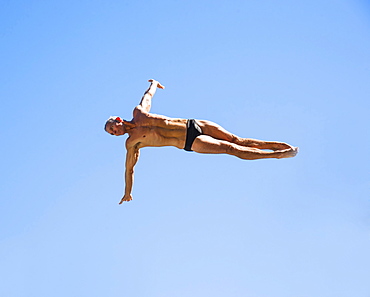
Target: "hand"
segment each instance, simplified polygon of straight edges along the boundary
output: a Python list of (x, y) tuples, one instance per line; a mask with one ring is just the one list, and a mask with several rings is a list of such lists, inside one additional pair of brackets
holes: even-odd
[(153, 84), (156, 84), (157, 87), (161, 89), (165, 89), (165, 86), (164, 86), (160, 83), (157, 81), (153, 79), (149, 79), (151, 80), (147, 80)]
[(120, 204), (121, 204), (125, 201), (127, 201), (127, 202), (132, 200), (133, 199), (131, 194), (127, 195), (124, 195), (124, 196), (119, 203)]

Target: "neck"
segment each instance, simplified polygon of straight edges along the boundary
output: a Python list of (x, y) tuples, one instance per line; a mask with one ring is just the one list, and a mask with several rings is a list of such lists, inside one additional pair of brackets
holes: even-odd
[(131, 129), (136, 127), (137, 126), (133, 123), (128, 121), (123, 120), (123, 125), (124, 123), (125, 129), (126, 131), (131, 130)]

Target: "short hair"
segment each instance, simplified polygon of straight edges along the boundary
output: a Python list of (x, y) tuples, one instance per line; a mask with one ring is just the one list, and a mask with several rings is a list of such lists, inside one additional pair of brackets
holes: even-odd
[(109, 133), (106, 128), (107, 128), (107, 125), (111, 123), (118, 122), (120, 122), (116, 119), (120, 117), (116, 116), (112, 116), (110, 117), (109, 117), (105, 124), (104, 129), (105, 131)]

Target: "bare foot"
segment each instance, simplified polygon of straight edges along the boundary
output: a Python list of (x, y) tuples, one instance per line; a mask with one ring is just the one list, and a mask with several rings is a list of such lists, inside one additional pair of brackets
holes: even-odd
[(278, 157), (277, 157), (278, 159), (285, 158), (289, 158), (294, 157), (298, 154), (299, 148), (297, 147), (293, 147), (292, 149), (282, 150)]
[(274, 143), (273, 143), (271, 147), (273, 151), (281, 150), (294, 149), (294, 147), (286, 143), (280, 142), (276, 142)]

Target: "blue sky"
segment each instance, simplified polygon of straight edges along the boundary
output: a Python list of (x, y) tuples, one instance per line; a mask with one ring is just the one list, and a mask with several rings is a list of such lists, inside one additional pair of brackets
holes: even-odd
[[(370, 100), (370, 4), (357, 0), (317, 1), (16, 1), (0, 1), (0, 56), (1, 136), (0, 279), (0, 295), (9, 297), (78, 296), (177, 296), (326, 297), (369, 296), (370, 239), (369, 120)], [(174, 117), (206, 119), (215, 121), (239, 136), (287, 142), (300, 148), (300, 154), (294, 159), (245, 161), (226, 155), (202, 155), (171, 148), (143, 148), (136, 168), (133, 202), (118, 206), (123, 191), (124, 145), (125, 137), (112, 137), (103, 131), (105, 119), (114, 114), (130, 120), (133, 109), (148, 86), (149, 77), (161, 81), (167, 89), (158, 91), (153, 100), (152, 112)]]

